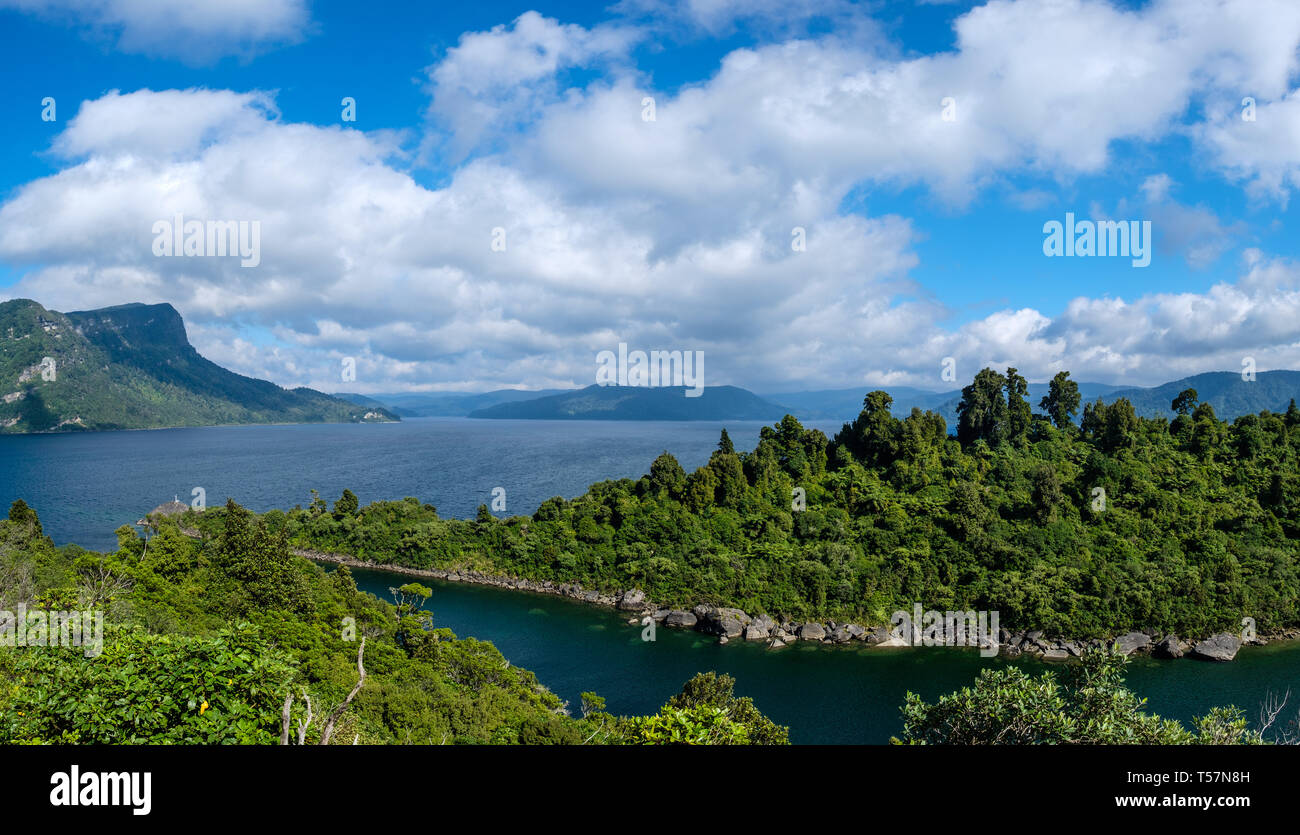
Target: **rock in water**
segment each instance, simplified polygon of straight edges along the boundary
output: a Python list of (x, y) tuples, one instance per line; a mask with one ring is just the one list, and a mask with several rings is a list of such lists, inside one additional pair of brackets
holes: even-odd
[(642, 590), (636, 589), (631, 589), (624, 592), (618, 601), (617, 608), (624, 611), (638, 611), (645, 606), (646, 596)]
[(1177, 635), (1171, 633), (1163, 638), (1153, 649), (1153, 655), (1162, 658), (1175, 659), (1183, 657), (1186, 651), (1186, 644), (1179, 639)]
[(821, 640), (826, 637), (824, 628), (820, 624), (812, 623), (805, 623), (798, 629), (798, 637), (803, 640)]
[(664, 621), (665, 625), (671, 627), (675, 627), (690, 628), (695, 626), (697, 622), (697, 618), (695, 614), (691, 612), (679, 610), (674, 610), (669, 612)]
[(1150, 645), (1151, 641), (1150, 637), (1141, 632), (1130, 632), (1116, 639), (1116, 644), (1120, 653), (1127, 656), (1137, 650), (1146, 648)]
[(1240, 639), (1236, 636), (1229, 633), (1219, 633), (1203, 641), (1196, 643), (1192, 650), (1193, 655), (1204, 659), (1225, 662), (1233, 660), (1241, 645)]

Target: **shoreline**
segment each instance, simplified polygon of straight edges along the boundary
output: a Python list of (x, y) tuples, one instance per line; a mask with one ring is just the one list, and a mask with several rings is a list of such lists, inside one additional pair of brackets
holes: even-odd
[[(291, 547), (291, 553), (313, 561), (419, 577), (559, 596), (629, 614), (631, 623), (641, 623), (645, 616), (668, 628), (688, 629), (716, 636), (721, 644), (736, 640), (766, 644), (769, 649), (779, 649), (799, 641), (833, 645), (857, 643), (885, 648), (919, 646), (891, 634), (889, 626), (866, 627), (853, 623), (779, 621), (767, 615), (752, 616), (739, 609), (700, 604), (690, 609), (670, 609), (656, 606), (637, 588), (613, 594), (589, 590), (575, 583), (562, 583), (488, 574), (473, 569), (421, 569), (404, 566), (369, 562), (349, 555)], [(1196, 641), (1150, 630), (1134, 630), (1110, 640), (1046, 638), (1041, 630), (1000, 631), (996, 654), (1012, 658), (1030, 654), (1044, 661), (1066, 661), (1081, 656), (1084, 650), (1117, 643), (1124, 655), (1145, 655), (1166, 661), (1185, 657), (1224, 663), (1233, 660), (1242, 646), (1261, 646), (1280, 641), (1300, 639), (1300, 628), (1259, 636), (1247, 643), (1231, 633), (1220, 632)]]

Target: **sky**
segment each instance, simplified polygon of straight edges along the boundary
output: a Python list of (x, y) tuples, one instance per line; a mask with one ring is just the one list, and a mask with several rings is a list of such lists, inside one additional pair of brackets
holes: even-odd
[[(707, 385), (735, 384), (760, 392), (903, 385), (944, 391), (966, 383), (981, 367), (1015, 367), (1033, 382), (1067, 369), (1079, 381), (1148, 386), (1210, 370), (1300, 368), (1300, 239), (1292, 195), (1300, 186), (1300, 4), (1291, 0), (1009, 0), (971, 1), (721, 0), (443, 4), (309, 0), (0, 0), (0, 153), (0, 299), (30, 298), (61, 312), (133, 302), (173, 304), (201, 354), (241, 374), (334, 392), (475, 391), (590, 386), (602, 351), (703, 351)], [(1118, 255), (1048, 255), (1045, 240), (1068, 216), (1150, 230), (1149, 263)], [(219, 254), (160, 255), (158, 222), (257, 223), (257, 262)]]

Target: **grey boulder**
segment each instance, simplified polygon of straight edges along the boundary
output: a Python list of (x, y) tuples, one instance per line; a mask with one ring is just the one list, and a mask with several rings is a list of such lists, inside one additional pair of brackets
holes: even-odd
[(1219, 633), (1205, 640), (1196, 643), (1192, 650), (1192, 654), (1197, 657), (1209, 660), (1224, 662), (1233, 660), (1241, 646), (1241, 642), (1238, 637), (1229, 633)]

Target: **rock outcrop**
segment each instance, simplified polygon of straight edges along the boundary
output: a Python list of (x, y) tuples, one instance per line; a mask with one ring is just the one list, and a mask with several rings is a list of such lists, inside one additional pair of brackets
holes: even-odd
[[(722, 644), (734, 639), (765, 642), (768, 647), (780, 648), (797, 641), (814, 641), (825, 644), (845, 644), (857, 641), (882, 648), (914, 646), (921, 642), (894, 635), (890, 626), (865, 627), (857, 624), (778, 621), (766, 614), (751, 616), (740, 609), (700, 604), (691, 610), (656, 608), (643, 590), (633, 588), (614, 595), (590, 590), (574, 584), (490, 575), (470, 569), (419, 569), (390, 565), (379, 566), (344, 555), (293, 549), (294, 554), (310, 559), (365, 568), (378, 568), (395, 573), (557, 595), (643, 616), (648, 615), (667, 627), (692, 629), (717, 636)], [(1111, 641), (1096, 639), (1082, 641), (1047, 637), (1042, 630), (1015, 631), (999, 630), (999, 652), (1009, 658), (1028, 653), (1047, 661), (1063, 661), (1081, 656), (1087, 649), (1107, 649), (1114, 643), (1124, 655), (1148, 651), (1156, 658), (1194, 657), (1223, 662), (1233, 660), (1243, 644), (1241, 638), (1230, 633), (1219, 633), (1199, 642), (1190, 642), (1170, 633), (1155, 641), (1161, 633), (1149, 629), (1129, 632)], [(1300, 639), (1300, 629), (1292, 628), (1252, 641), (1259, 644), (1278, 639)], [(186, 535), (197, 537), (199, 532), (182, 529)], [(639, 623), (639, 617), (629, 619), (628, 624)]]
[(1241, 642), (1238, 637), (1229, 633), (1218, 633), (1205, 640), (1196, 643), (1191, 650), (1193, 656), (1207, 660), (1226, 662), (1234, 659), (1241, 646)]

